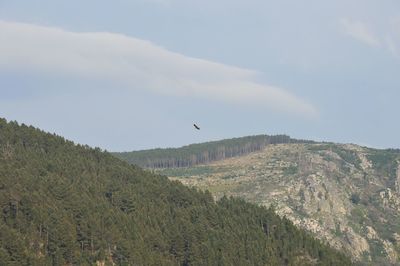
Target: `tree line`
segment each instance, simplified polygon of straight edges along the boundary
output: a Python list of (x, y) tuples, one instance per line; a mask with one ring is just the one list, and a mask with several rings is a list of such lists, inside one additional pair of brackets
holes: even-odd
[(269, 145), (291, 143), (311, 143), (311, 141), (293, 139), (286, 135), (277, 135), (273, 136), (263, 135), (257, 135), (255, 136), (251, 136), (203, 143), (190, 145), (179, 148), (155, 149), (129, 152), (113, 153), (115, 156), (128, 162), (145, 168), (170, 168), (189, 167), (200, 164), (206, 164), (211, 162), (233, 157), (240, 156), (253, 152), (262, 150)]

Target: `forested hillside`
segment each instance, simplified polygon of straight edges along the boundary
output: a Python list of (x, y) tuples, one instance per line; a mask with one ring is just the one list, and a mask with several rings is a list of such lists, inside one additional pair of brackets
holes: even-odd
[(209, 193), (188, 188), (177, 182), (168, 181), (166, 177), (155, 175), (121, 161), (109, 154), (100, 150), (78, 145), (59, 137), (34, 128), (0, 119), (0, 205), (2, 209), (0, 223), (0, 265), (131, 265), (342, 265), (347, 265), (351, 263), (347, 257), (316, 240), (297, 228), (289, 220), (279, 218), (272, 210), (246, 203), (242, 200), (223, 198), (215, 203)]
[(268, 144), (297, 143), (311, 142), (310, 141), (298, 140), (290, 138), (289, 136), (283, 135), (270, 136), (266, 135), (258, 135), (256, 136), (252, 136), (222, 140), (197, 144), (193, 144), (179, 148), (155, 149), (129, 152), (113, 153), (116, 156), (132, 164), (147, 168), (167, 168), (188, 167), (200, 164), (203, 164), (228, 158), (239, 156), (264, 149)]

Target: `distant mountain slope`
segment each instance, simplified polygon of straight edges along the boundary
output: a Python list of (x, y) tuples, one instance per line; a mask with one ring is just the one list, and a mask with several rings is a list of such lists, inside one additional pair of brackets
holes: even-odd
[(200, 192), (128, 164), (100, 150), (74, 144), (60, 137), (29, 127), (0, 119), (0, 204), (1, 208), (0, 231), (0, 265), (316, 265), (350, 265), (350, 260), (338, 252), (322, 244), (294, 226), (289, 220), (280, 218), (271, 210), (236, 199), (221, 198), (216, 204), (208, 192)]
[(257, 135), (255, 136), (250, 136), (203, 143), (190, 145), (179, 148), (156, 149), (128, 152), (112, 153), (117, 157), (126, 161), (132, 164), (147, 168), (165, 168), (186, 167), (213, 162), (216, 161), (247, 154), (264, 149), (268, 145), (282, 143), (306, 143), (310, 141), (292, 139), (289, 136), (283, 135), (270, 136), (266, 135)]
[(226, 195), (238, 197), (263, 206), (274, 205), (280, 215), (284, 215), (297, 225), (312, 232), (318, 237), (327, 241), (339, 249), (345, 249), (356, 259), (368, 265), (400, 265), (400, 150), (380, 150), (352, 145), (325, 143), (288, 143), (268, 146), (262, 150), (243, 156), (224, 160), (205, 165), (183, 168), (164, 169), (158, 171), (174, 180), (178, 180), (187, 185), (210, 190), (216, 198)]

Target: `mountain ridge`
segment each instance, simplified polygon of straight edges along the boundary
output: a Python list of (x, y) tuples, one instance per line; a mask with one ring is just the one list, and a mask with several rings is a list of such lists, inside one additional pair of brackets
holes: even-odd
[(208, 163), (233, 157), (245, 155), (257, 151), (261, 150), (268, 145), (271, 145), (281, 143), (312, 143), (314, 141), (294, 139), (286, 135), (252, 135), (254, 136), (249, 136), (191, 144), (177, 148), (159, 148), (128, 152), (113, 152), (112, 154), (117, 157), (130, 163), (146, 168), (154, 168), (152, 169), (163, 168), (187, 167), (201, 164)]

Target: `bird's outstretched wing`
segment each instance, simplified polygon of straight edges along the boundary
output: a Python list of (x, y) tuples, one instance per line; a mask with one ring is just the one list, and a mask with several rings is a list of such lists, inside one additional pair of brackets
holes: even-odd
[(200, 127), (199, 127), (195, 124), (192, 125), (198, 130), (200, 130)]

